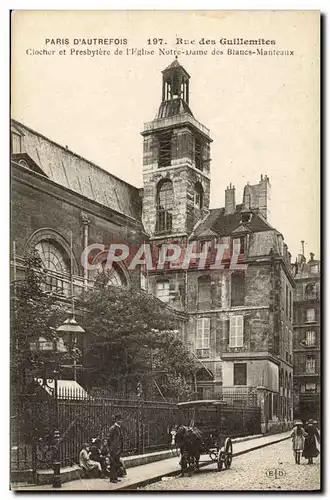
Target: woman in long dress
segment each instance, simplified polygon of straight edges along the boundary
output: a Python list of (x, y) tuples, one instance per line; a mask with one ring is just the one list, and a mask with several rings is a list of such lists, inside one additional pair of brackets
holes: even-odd
[(293, 452), (295, 459), (295, 463), (300, 464), (301, 457), (304, 447), (304, 441), (307, 434), (304, 430), (303, 427), (303, 422), (300, 420), (298, 420), (294, 422), (294, 426), (291, 434), (292, 440), (292, 444)]
[(313, 464), (313, 458), (317, 458), (319, 451), (317, 447), (317, 443), (320, 443), (320, 437), (318, 431), (314, 425), (314, 422), (311, 418), (307, 423), (305, 430), (307, 434), (304, 445), (303, 456), (308, 459), (308, 464)]

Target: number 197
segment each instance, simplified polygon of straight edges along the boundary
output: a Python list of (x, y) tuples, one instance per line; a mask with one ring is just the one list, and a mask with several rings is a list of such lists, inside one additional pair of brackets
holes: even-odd
[(155, 45), (160, 44), (160, 45), (164, 43), (164, 40), (161, 38), (154, 38), (150, 39), (150, 37), (147, 41), (148, 45)]

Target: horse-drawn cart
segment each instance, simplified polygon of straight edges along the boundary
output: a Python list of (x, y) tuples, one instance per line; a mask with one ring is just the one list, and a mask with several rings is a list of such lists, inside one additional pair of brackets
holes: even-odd
[[(200, 401), (193, 401), (178, 403), (177, 406), (180, 411), (180, 422), (189, 423), (190, 435), (194, 433), (198, 436), (198, 432), (201, 439), (195, 440), (196, 445), (197, 469), (199, 465), (199, 455), (209, 455), (211, 462), (217, 463), (218, 471), (230, 468), (232, 463), (233, 453), (232, 439), (226, 432), (226, 421), (221, 410), (226, 406), (226, 402), (218, 400), (202, 400)], [(200, 446), (198, 451), (197, 446)], [(210, 464), (210, 461), (205, 462)]]

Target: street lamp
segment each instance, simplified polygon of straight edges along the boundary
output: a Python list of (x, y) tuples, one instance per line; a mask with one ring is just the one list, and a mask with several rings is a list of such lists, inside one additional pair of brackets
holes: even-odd
[(67, 352), (67, 349), (62, 338), (54, 338), (50, 340), (40, 336), (39, 338), (31, 342), (30, 343), (30, 351), (38, 356), (42, 356), (42, 361), (40, 361), (44, 366), (41, 379), (38, 379), (43, 387), (53, 395), (55, 404), (55, 422), (56, 428), (54, 429), (52, 451), (52, 458), (54, 474), (53, 479), (53, 488), (61, 488), (60, 466), (59, 447), (60, 436), (59, 431), (58, 397), (58, 380), (60, 364), (59, 363), (59, 356)]

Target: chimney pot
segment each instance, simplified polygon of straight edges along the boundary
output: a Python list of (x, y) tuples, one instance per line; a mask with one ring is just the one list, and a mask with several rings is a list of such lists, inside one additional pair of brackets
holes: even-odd
[(314, 256), (315, 254), (314, 253), (310, 253), (310, 260), (313, 261), (314, 260)]
[(234, 213), (236, 209), (235, 194), (235, 187), (230, 183), (225, 192), (225, 214), (229, 214)]

